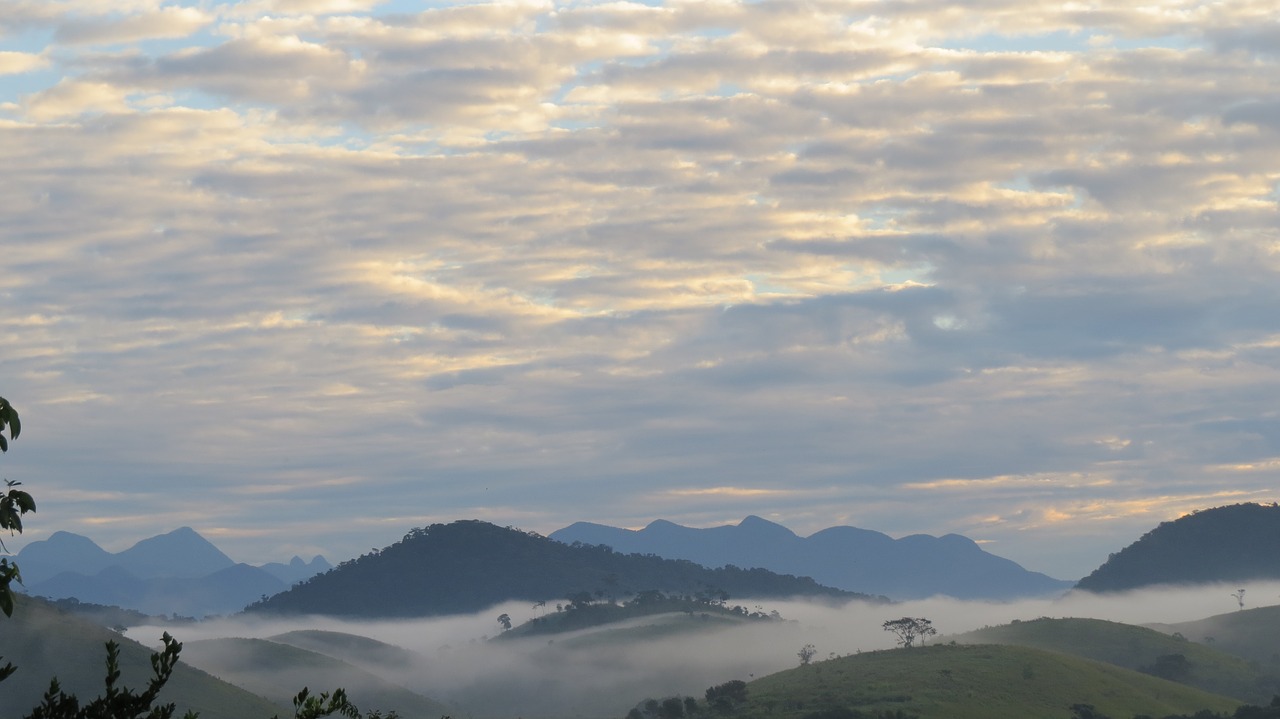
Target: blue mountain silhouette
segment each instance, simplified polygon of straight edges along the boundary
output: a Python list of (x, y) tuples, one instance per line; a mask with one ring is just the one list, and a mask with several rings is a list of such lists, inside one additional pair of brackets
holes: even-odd
[(1070, 588), (1072, 583), (1027, 570), (1012, 561), (986, 552), (973, 541), (956, 533), (938, 537), (918, 534), (896, 539), (879, 532), (847, 526), (832, 527), (803, 538), (783, 526), (753, 515), (738, 524), (707, 528), (690, 528), (664, 520), (656, 520), (638, 531), (584, 522), (579, 522), (552, 533), (550, 538), (567, 543), (602, 544), (624, 553), (654, 554), (666, 558), (685, 559), (710, 567), (731, 565), (810, 577), (823, 585), (898, 599), (908, 599), (942, 595), (966, 599), (1010, 599), (1018, 597), (1059, 594)]

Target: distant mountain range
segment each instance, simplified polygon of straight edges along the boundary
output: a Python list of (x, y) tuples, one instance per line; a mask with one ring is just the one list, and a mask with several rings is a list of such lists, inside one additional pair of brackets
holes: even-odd
[(1165, 584), (1197, 584), (1262, 579), (1280, 579), (1280, 506), (1246, 503), (1198, 511), (1169, 522), (1164, 522), (1118, 553), (1112, 554), (1106, 562), (1076, 585), (1078, 589), (1096, 592), (1112, 592)]
[(247, 612), (277, 614), (316, 614), (364, 617), (409, 617), (476, 612), (509, 599), (532, 601), (620, 599), (649, 589), (692, 596), (725, 593), (732, 597), (774, 598), (803, 596), (839, 599), (877, 598), (820, 585), (812, 579), (781, 575), (762, 569), (709, 569), (688, 561), (619, 553), (604, 547), (570, 546), (536, 534), (471, 520), (412, 530), (399, 543), (350, 561), (247, 608)]
[(750, 515), (738, 524), (703, 529), (681, 526), (665, 520), (657, 520), (638, 531), (580, 522), (552, 533), (550, 538), (567, 544), (606, 545), (621, 553), (638, 553), (691, 561), (710, 567), (733, 566), (762, 568), (775, 572), (810, 577), (821, 584), (851, 591), (882, 595), (898, 600), (943, 595), (966, 599), (1007, 599), (1058, 594), (1068, 590), (1073, 583), (1026, 570), (1013, 561), (985, 552), (973, 541), (956, 533), (943, 536), (913, 535), (896, 540), (880, 532), (846, 526), (832, 527), (802, 538), (784, 526)]
[(257, 567), (235, 562), (189, 526), (146, 539), (119, 553), (107, 552), (87, 537), (62, 531), (25, 546), (17, 555), (26, 593), (57, 599), (72, 597), (84, 602), (117, 606), (157, 615), (203, 616), (235, 612), (263, 596), (277, 593), (296, 583), (332, 566), (320, 555), (307, 562), (296, 556), (288, 564), (272, 563)]

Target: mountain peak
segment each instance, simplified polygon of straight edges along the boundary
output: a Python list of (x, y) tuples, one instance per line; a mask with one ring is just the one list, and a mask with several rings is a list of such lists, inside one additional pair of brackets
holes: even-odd
[(747, 515), (737, 526), (741, 529), (745, 529), (757, 532), (766, 532), (793, 537), (797, 536), (791, 530), (782, 525), (762, 518), (756, 515)]
[(117, 559), (122, 565), (143, 577), (171, 576), (169, 577), (200, 577), (232, 566), (236, 563), (210, 542), (190, 527), (181, 527), (170, 532), (139, 541), (130, 548), (118, 554)]
[(969, 538), (953, 534), (939, 538), (919, 534), (896, 540), (883, 533), (848, 526), (830, 527), (803, 539), (784, 526), (751, 514), (737, 524), (700, 529), (681, 526), (666, 520), (655, 520), (640, 532), (590, 525), (577, 524), (553, 533), (551, 537), (565, 543), (607, 544), (617, 551), (688, 560), (710, 567), (735, 566), (810, 577), (827, 586), (903, 599), (945, 594), (961, 598), (1006, 599), (1015, 597), (1053, 594), (1066, 590), (1071, 584), (1029, 571), (1007, 559), (989, 554)]
[(645, 526), (644, 530), (667, 530), (675, 528), (683, 528), (683, 527), (665, 519), (656, 519)]

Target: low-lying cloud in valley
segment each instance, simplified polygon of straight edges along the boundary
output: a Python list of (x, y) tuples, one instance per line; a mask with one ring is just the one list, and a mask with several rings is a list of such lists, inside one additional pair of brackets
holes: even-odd
[[(175, 628), (144, 626), (129, 629), (128, 636), (150, 644), (166, 629), (185, 641), (230, 637), (265, 638), (296, 630), (315, 629), (360, 635), (412, 651), (417, 658), (397, 664), (351, 661), (383, 679), (476, 715), (536, 716), (595, 715), (622, 717), (639, 700), (679, 694), (701, 697), (707, 687), (735, 679), (749, 680), (798, 665), (797, 652), (808, 643), (815, 646), (816, 659), (891, 648), (895, 639), (880, 627), (884, 621), (905, 616), (929, 618), (940, 633), (928, 642), (947, 642), (949, 637), (979, 628), (1044, 617), (1088, 617), (1135, 624), (1186, 622), (1235, 611), (1239, 607), (1232, 593), (1245, 586), (1247, 607), (1274, 605), (1280, 597), (1280, 582), (1249, 582), (1188, 588), (1159, 587), (1133, 592), (1102, 595), (1072, 593), (1065, 596), (1005, 603), (967, 602), (944, 598), (889, 604), (853, 603), (837, 605), (798, 601), (731, 600), (752, 610), (777, 611), (788, 621), (749, 623), (725, 629), (686, 632), (664, 637), (585, 632), (488, 642), (502, 630), (495, 618), (506, 612), (517, 624), (554, 606), (536, 609), (527, 603), (506, 603), (474, 615), (410, 621), (348, 621), (311, 617), (276, 621), (234, 617)], [(283, 668), (280, 683), (289, 687), (306, 676)]]

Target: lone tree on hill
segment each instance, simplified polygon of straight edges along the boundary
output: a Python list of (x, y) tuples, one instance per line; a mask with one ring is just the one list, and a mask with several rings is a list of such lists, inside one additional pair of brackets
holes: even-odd
[(932, 622), (925, 618), (918, 618), (904, 617), (899, 619), (885, 621), (882, 625), (883, 629), (894, 634), (898, 639), (898, 644), (905, 648), (913, 648), (916, 638), (920, 638), (922, 646), (926, 636), (937, 635), (937, 630), (932, 626)]
[(807, 644), (797, 652), (801, 665), (808, 665), (816, 654), (816, 647), (812, 644)]

